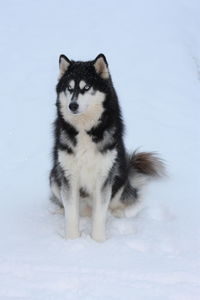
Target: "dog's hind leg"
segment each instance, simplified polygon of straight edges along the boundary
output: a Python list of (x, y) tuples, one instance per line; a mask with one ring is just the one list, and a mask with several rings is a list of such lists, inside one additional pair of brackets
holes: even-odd
[(112, 199), (109, 205), (109, 208), (112, 214), (116, 217), (121, 218), (125, 216), (125, 211), (124, 213), (126, 206), (125, 207), (124, 203), (122, 203), (120, 199), (124, 189), (124, 186), (122, 186)]
[(64, 208), (65, 214), (65, 237), (70, 239), (74, 239), (80, 236), (79, 229), (79, 191), (77, 182), (70, 182), (70, 185), (63, 185), (61, 191), (61, 196)]
[(108, 207), (110, 201), (111, 195), (111, 186), (108, 184), (102, 188), (101, 186), (97, 186), (95, 191), (94, 194), (93, 204), (92, 219), (92, 238), (98, 242), (103, 242), (106, 238), (106, 219)]

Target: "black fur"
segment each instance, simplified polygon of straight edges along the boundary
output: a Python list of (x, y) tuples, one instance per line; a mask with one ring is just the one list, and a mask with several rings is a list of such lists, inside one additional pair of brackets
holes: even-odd
[[(99, 147), (99, 150), (102, 154), (115, 148), (117, 151), (117, 156), (116, 161), (112, 167), (102, 187), (103, 189), (108, 183), (112, 185), (112, 194), (111, 198), (113, 198), (119, 189), (124, 185), (121, 201), (126, 204), (126, 201), (134, 203), (138, 196), (138, 190), (129, 183), (130, 175), (136, 172), (144, 173), (145, 175), (152, 175), (156, 168), (154, 165), (154, 161), (148, 158), (148, 153), (138, 160), (136, 155), (130, 160), (126, 153), (123, 140), (124, 128), (118, 98), (113, 85), (111, 77), (104, 79), (96, 72), (94, 65), (96, 60), (84, 62), (76, 61), (70, 61), (69, 59), (62, 55), (60, 59), (63, 58), (69, 63), (67, 70), (62, 76), (59, 81), (56, 88), (57, 94), (61, 92), (65, 92), (71, 79), (75, 80), (76, 84), (81, 80), (83, 80), (95, 90), (101, 91), (106, 95), (103, 104), (104, 111), (99, 120), (98, 124), (92, 128), (87, 132), (93, 142), (98, 146), (104, 138), (106, 133), (110, 134), (110, 137), (106, 143), (102, 143), (103, 146)], [(54, 126), (54, 139), (55, 141), (53, 155), (53, 167), (50, 178), (54, 178), (59, 187), (63, 180), (65, 184), (68, 184), (67, 178), (64, 178), (64, 173), (58, 162), (58, 149), (66, 150), (69, 155), (74, 155), (74, 150), (77, 144), (77, 139), (76, 137), (78, 133), (77, 129), (68, 123), (63, 117), (61, 113), (59, 100), (57, 98), (57, 117)], [(70, 145), (61, 142), (60, 139), (61, 132), (65, 133), (70, 141)], [(104, 55), (100, 54), (96, 59), (102, 56), (107, 66), (107, 62)], [(81, 186), (81, 194), (87, 194)], [(75, 85), (75, 91), (79, 92), (79, 87)], [(141, 163), (141, 159), (143, 163), (143, 158), (145, 158), (143, 166)], [(147, 174), (150, 169), (151, 173)], [(146, 167), (148, 163), (148, 169)]]
[(63, 119), (62, 115), (60, 114), (58, 102), (57, 103), (57, 108), (58, 106), (57, 112), (58, 116), (55, 122), (54, 123), (54, 139), (55, 141), (53, 154), (54, 164), (57, 163), (57, 159), (58, 149), (64, 150), (64, 149), (70, 154), (74, 153), (73, 152), (73, 150), (66, 144), (61, 143), (60, 139), (61, 131), (65, 132), (71, 142), (75, 147), (77, 142), (76, 140), (76, 136), (78, 133), (76, 129), (71, 125)]
[[(60, 79), (57, 85), (56, 90), (58, 94), (63, 91), (65, 91), (70, 80), (75, 78), (76, 81), (83, 80), (93, 87), (95, 91), (96, 89), (106, 94), (105, 100), (103, 104), (104, 110), (98, 125), (87, 132), (95, 144), (102, 141), (105, 131), (109, 131), (110, 129), (115, 128), (112, 137), (112, 143), (108, 142), (101, 150), (102, 153), (109, 151), (116, 147), (117, 151), (117, 176), (113, 176), (112, 169), (106, 181), (110, 181), (112, 176), (113, 187), (112, 188), (112, 198), (125, 182), (127, 182), (128, 178), (126, 153), (123, 140), (124, 126), (122, 120), (120, 108), (117, 95), (113, 86), (111, 76), (107, 79), (102, 79), (97, 73), (94, 67), (94, 61), (82, 62), (78, 61), (78, 62), (71, 61), (68, 69)], [(73, 155), (73, 149), (72, 149), (66, 145), (62, 145), (59, 140), (60, 132), (61, 130), (65, 131), (75, 148), (76, 144), (76, 136), (78, 132), (73, 126), (66, 122), (60, 112), (60, 105), (57, 99), (57, 118), (54, 124), (54, 136), (55, 142), (54, 149), (53, 162), (54, 166), (53, 171), (58, 163), (57, 157), (58, 149), (65, 149), (69, 154)], [(57, 173), (54, 172), (54, 178), (57, 178)], [(107, 65), (105, 57), (103, 56), (103, 57)], [(60, 181), (58, 178), (58, 184)]]

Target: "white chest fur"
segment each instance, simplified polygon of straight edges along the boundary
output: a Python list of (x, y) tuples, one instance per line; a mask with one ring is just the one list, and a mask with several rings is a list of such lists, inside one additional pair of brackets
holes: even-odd
[(64, 170), (66, 177), (68, 177), (72, 180), (77, 180), (79, 186), (85, 188), (89, 193), (93, 192), (96, 185), (102, 185), (106, 179), (111, 168), (116, 158), (116, 150), (108, 151), (106, 153), (102, 153), (98, 151), (96, 144), (92, 141), (91, 137), (87, 134), (85, 130), (81, 130), (77, 136), (77, 146), (73, 149), (74, 153), (73, 154), (69, 154), (64, 151), (59, 150), (59, 161), (61, 165)]

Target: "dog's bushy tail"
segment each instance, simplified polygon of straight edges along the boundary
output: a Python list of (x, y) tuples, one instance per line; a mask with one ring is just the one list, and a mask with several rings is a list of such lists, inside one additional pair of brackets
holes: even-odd
[(158, 156), (156, 152), (142, 152), (138, 153), (135, 151), (132, 155), (127, 156), (128, 170), (128, 181), (125, 187), (121, 197), (121, 201), (128, 205), (133, 204), (137, 200), (139, 200), (139, 198), (145, 185), (152, 179), (163, 177), (165, 174), (165, 166), (163, 160)]

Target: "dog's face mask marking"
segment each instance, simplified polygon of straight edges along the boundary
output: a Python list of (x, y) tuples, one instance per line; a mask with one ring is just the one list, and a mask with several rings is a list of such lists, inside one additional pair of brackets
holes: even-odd
[[(105, 96), (106, 88), (106, 81), (109, 77), (109, 74), (107, 62), (103, 55), (99, 55), (94, 61), (86, 62), (75, 62), (71, 61), (63, 55), (61, 55), (60, 60), (60, 73), (59, 82), (57, 86), (57, 90), (59, 95), (62, 102), (62, 109), (64, 109), (64, 105), (68, 113), (74, 115), (78, 115), (83, 114), (88, 111), (89, 108), (100, 102), (100, 94), (104, 93)], [(102, 100), (106, 97), (101, 97)]]
[(96, 92), (93, 87), (89, 84), (88, 84), (83, 80), (77, 80), (71, 79), (67, 85), (65, 92), (66, 100), (69, 111), (73, 114), (80, 114), (84, 113), (87, 109), (95, 100)]

